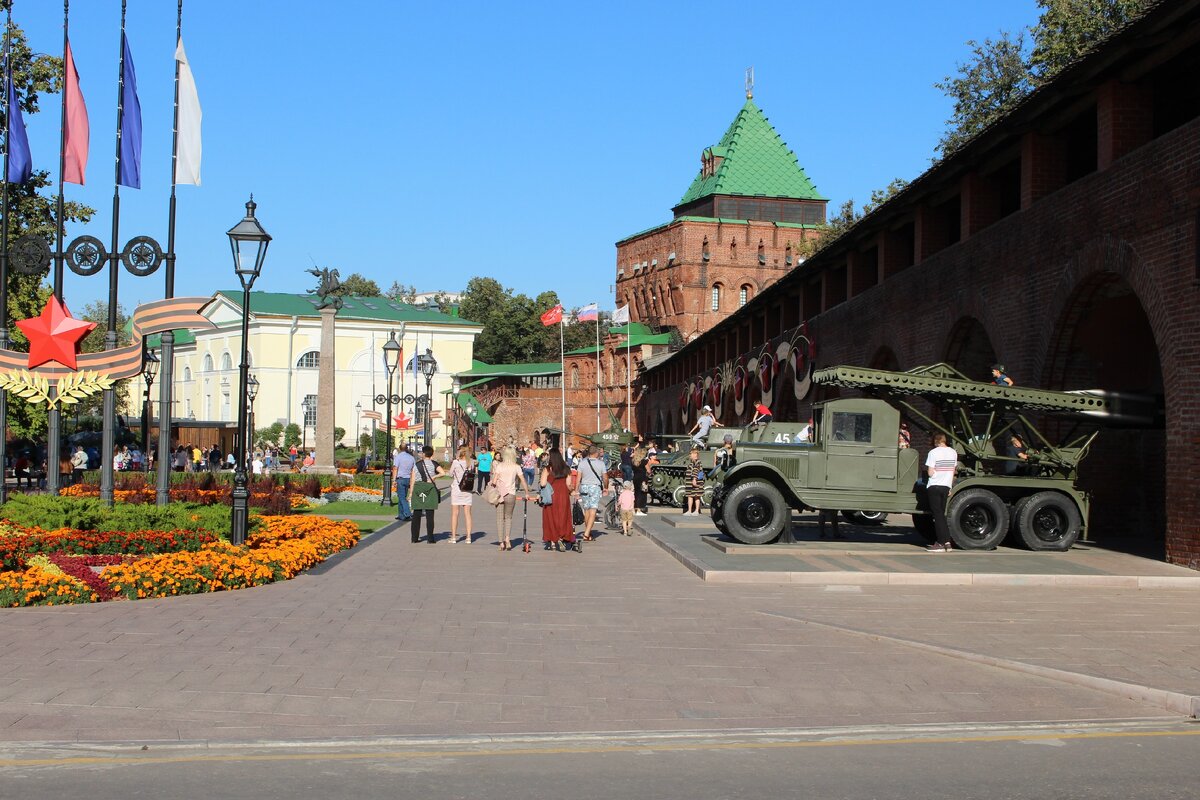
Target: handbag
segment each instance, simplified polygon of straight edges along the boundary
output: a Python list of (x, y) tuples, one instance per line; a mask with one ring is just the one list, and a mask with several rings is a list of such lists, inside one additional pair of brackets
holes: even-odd
[(574, 501), (572, 508), (572, 520), (574, 525), (577, 526), (584, 524), (585, 516), (581, 505), (578, 501)]
[(417, 467), (423, 480), (414, 483), (412, 487), (412, 499), (411, 508), (415, 511), (431, 511), (437, 509), (441, 499), (440, 492), (436, 486), (429, 478), (423, 462), (418, 462)]
[(482, 496), (485, 503), (495, 506), (501, 502), (501, 497), (497, 488), (490, 485), (485, 488)]
[(553, 487), (549, 482), (541, 487), (538, 501), (541, 506), (549, 506), (553, 504), (554, 494)]

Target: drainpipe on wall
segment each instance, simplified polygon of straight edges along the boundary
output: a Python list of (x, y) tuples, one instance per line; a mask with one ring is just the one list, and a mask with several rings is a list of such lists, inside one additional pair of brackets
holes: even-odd
[(288, 350), (287, 387), (286, 417), (289, 424), (292, 419), (293, 386), (294, 370), (294, 336), (298, 328), (298, 316), (292, 316), (291, 326), (289, 331)]

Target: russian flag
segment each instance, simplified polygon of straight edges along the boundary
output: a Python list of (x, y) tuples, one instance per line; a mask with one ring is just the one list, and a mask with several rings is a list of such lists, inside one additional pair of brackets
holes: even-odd
[(598, 320), (598, 306), (596, 303), (592, 303), (579, 309), (577, 313), (576, 317), (579, 322), (594, 321)]

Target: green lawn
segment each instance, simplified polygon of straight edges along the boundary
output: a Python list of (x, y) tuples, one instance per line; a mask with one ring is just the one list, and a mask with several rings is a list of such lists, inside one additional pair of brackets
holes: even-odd
[(354, 520), (355, 524), (359, 527), (361, 533), (364, 534), (372, 533), (389, 524), (395, 520), (378, 519), (380, 520)]
[(352, 501), (337, 501), (303, 511), (302, 513), (311, 513), (323, 516), (344, 515), (390, 515), (394, 517), (396, 506), (389, 507), (378, 502)]

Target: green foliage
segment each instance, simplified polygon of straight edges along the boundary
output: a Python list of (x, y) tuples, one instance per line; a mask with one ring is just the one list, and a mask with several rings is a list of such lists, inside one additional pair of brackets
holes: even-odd
[[(1033, 28), (1015, 33), (1001, 32), (998, 38), (966, 42), (972, 53), (966, 61), (957, 65), (957, 73), (935, 84), (954, 102), (954, 109), (938, 147), (941, 157), (950, 155), (973, 136), (1011, 109), (1036, 86), (1049, 80), (1066, 65), (1089, 50), (1119, 27), (1142, 14), (1150, 0), (1037, 0), (1042, 13)], [(1026, 33), (1030, 34), (1032, 48), (1026, 46)]]
[(1033, 46), (1028, 66), (1036, 83), (1044, 82), (1118, 28), (1141, 14), (1148, 4), (1148, 0), (1037, 0), (1042, 12), (1039, 21), (1033, 30)]
[(841, 205), (837, 213), (825, 224), (819, 227), (820, 234), (819, 238), (802, 240), (793, 243), (800, 257), (807, 258), (838, 238), (866, 215), (870, 213), (908, 185), (908, 180), (895, 178), (885, 188), (872, 190), (869, 202), (862, 208), (861, 212), (857, 211), (854, 200), (849, 198)]
[[(475, 344), (474, 358), (492, 364), (558, 361), (560, 347), (558, 326), (544, 326), (540, 320), (542, 314), (561, 302), (554, 291), (546, 291), (531, 299), (526, 294), (515, 294), (492, 277), (476, 277), (469, 281), (459, 303), (459, 317), (485, 325)], [(570, 324), (563, 330), (563, 345), (566, 350), (595, 345), (596, 325), (607, 325), (606, 321)], [(569, 319), (570, 311), (563, 315)]]
[(378, 285), (375, 281), (355, 272), (340, 281), (340, 286), (333, 294), (340, 296), (373, 297), (378, 297), (382, 294)]
[(283, 447), (289, 449), (293, 446), (300, 446), (302, 439), (302, 433), (298, 424), (294, 423), (289, 423), (284, 429), (283, 436), (284, 438)]
[(377, 428), (374, 434), (374, 441), (370, 448), (371, 453), (373, 458), (377, 460), (387, 457), (397, 445), (398, 439), (394, 432), (389, 440), (386, 430)]
[[(205, 506), (187, 503), (173, 502), (164, 507), (148, 504), (118, 504), (110, 508), (94, 498), (74, 498), (45, 495), (15, 495), (0, 508), (0, 517), (26, 527), (39, 527), (47, 531), (66, 528), (104, 532), (153, 530), (160, 531), (183, 530), (206, 530), (228, 539), (231, 518), (229, 507), (224, 505)], [(251, 528), (255, 527), (258, 522), (251, 517)]]
[[(61, 90), (62, 58), (33, 53), (21, 28), (13, 25), (10, 40), (14, 84), (20, 96), (21, 107), (27, 118), (39, 112), (40, 93), (56, 93)], [(10, 185), (10, 218), (5, 221), (11, 242), (26, 233), (42, 237), (53, 249), (55, 232), (54, 203), (40, 191), (53, 186), (46, 170), (35, 170), (27, 183)], [(27, 276), (10, 269), (8, 282), (9, 296), (8, 311), (10, 322), (39, 315), (50, 292), (39, 276)], [(47, 417), (46, 407), (9, 395), (7, 424), (11, 437), (18, 438), (39, 439), (45, 436)], [(65, 202), (64, 207), (64, 222), (88, 222), (95, 210), (75, 202)], [(28, 342), (21, 331), (9, 322), (10, 349), (22, 352), (28, 351)], [(0, 126), (4, 116), (0, 113)]]
[(392, 300), (404, 303), (412, 304), (416, 302), (416, 287), (412, 285), (403, 285), (395, 280), (392, 285), (383, 295)]
[(371, 435), (365, 432), (360, 435), (358, 444), (360, 449), (365, 450), (369, 450), (371, 447)]
[(284, 431), (284, 426), (279, 422), (275, 422), (264, 428), (260, 429), (255, 433), (256, 441), (279, 447)]
[(340, 445), (346, 434), (346, 430), (342, 427), (338, 426), (334, 426), (334, 435), (335, 447)]

